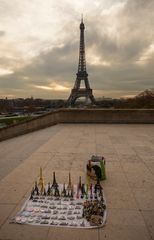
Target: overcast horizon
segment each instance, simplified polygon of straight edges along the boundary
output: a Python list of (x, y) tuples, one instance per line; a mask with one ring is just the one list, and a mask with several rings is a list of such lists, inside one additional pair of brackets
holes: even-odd
[(48, 0), (44, 1), (40, 0), (0, 0), (0, 98), (16, 98), (20, 97), (25, 98), (29, 97), (50, 99), (61, 98), (68, 98), (75, 81), (78, 66), (79, 42), (80, 33), (79, 26), (81, 19), (81, 14), (83, 12), (85, 28), (86, 62), (90, 85), (94, 92), (94, 97), (107, 97), (118, 98), (122, 97), (133, 96), (147, 89), (154, 88), (154, 29), (153, 25), (154, 21), (154, 0), (85, 0), (81, 1), (69, 0), (58, 0), (60, 1)]

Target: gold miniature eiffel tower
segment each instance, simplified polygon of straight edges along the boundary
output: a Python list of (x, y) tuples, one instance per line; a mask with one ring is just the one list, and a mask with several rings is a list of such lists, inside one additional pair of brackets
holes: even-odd
[(40, 187), (40, 194), (42, 195), (44, 191), (44, 181), (42, 172), (42, 168), (40, 166), (40, 173), (38, 186)]

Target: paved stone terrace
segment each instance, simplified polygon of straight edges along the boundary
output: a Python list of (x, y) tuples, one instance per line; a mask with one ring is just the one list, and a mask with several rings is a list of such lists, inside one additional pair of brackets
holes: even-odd
[[(0, 144), (0, 175), (1, 179), (0, 184), (0, 240), (31, 240), (38, 240), (55, 239), (60, 240), (64, 239), (83, 240), (101, 240), (105, 239), (110, 240), (147, 240), (154, 239), (154, 125), (129, 125), (125, 124), (121, 125), (109, 124), (61, 124), (52, 127), (2, 142)], [(29, 195), (33, 184), (39, 173), (39, 167), (42, 166), (46, 182), (52, 181), (52, 172), (56, 170), (56, 174), (58, 182), (66, 182), (68, 178), (68, 173), (70, 170), (74, 184), (78, 180), (78, 176), (81, 175), (83, 180), (85, 179), (85, 168), (86, 162), (92, 154), (98, 154), (106, 156), (107, 180), (103, 184), (107, 202), (108, 213), (106, 226), (101, 229), (87, 230), (37, 226), (25, 225), (9, 224), (9, 220), (17, 213)]]

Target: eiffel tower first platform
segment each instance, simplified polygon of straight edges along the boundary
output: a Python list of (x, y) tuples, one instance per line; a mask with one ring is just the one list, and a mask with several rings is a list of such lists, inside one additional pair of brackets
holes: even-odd
[[(84, 33), (84, 31), (85, 27), (83, 22), (83, 18), (81, 19), (80, 28), (80, 43), (79, 54), (79, 58), (78, 71), (76, 75), (76, 80), (73, 88), (69, 97), (67, 101), (67, 106), (72, 106), (74, 105), (76, 100), (81, 97), (85, 97), (87, 102), (89, 98), (91, 100), (92, 104), (96, 104), (96, 102), (91, 89), (90, 86), (88, 78), (88, 74), (86, 70), (86, 65), (85, 50)], [(82, 87), (81, 89), (81, 81), (83, 81), (85, 86), (84, 88)]]

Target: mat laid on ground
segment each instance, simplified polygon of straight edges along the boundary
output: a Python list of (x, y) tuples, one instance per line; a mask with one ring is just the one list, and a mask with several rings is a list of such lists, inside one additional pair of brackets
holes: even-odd
[(104, 195), (103, 189), (99, 183), (89, 185), (83, 184), (73, 185), (69, 190), (69, 185), (61, 184), (57, 184), (55, 186), (48, 184), (41, 193), (37, 191), (38, 189), (36, 184), (32, 192), (30, 197), (25, 203), (21, 210), (16, 216), (13, 221), (14, 223), (23, 224), (29, 224), (36, 225), (64, 227), (85, 228), (92, 228), (101, 227), (105, 225), (106, 219), (106, 203)]

